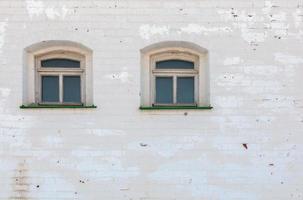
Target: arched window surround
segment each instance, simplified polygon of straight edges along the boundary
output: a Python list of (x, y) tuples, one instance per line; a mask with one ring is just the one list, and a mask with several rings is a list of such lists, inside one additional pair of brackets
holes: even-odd
[[(93, 55), (92, 50), (85, 46), (81, 44), (75, 42), (69, 41), (52, 40), (50, 41), (45, 41), (31, 45), (24, 50), (24, 54), (23, 89), (23, 105), (27, 105), (40, 103), (41, 101), (40, 96), (41, 98), (40, 90), (41, 92), (41, 83), (39, 83), (39, 73), (41, 69), (41, 61), (46, 59), (59, 58), (65, 58), (80, 61), (80, 69), (76, 69), (84, 71), (81, 76), (81, 100), (84, 106), (93, 105), (93, 78), (92, 55)], [(43, 73), (48, 71), (50, 73), (56, 73), (59, 71), (65, 70), (69, 73), (75, 72), (75, 69), (59, 69), (50, 68), (46, 69), (43, 69)]]
[[(141, 49), (141, 86), (140, 90), (141, 102), (141, 107), (151, 107), (155, 105), (155, 82), (153, 74), (153, 70), (155, 70), (155, 63), (162, 60), (177, 59), (194, 62), (194, 69), (197, 73), (195, 80), (195, 98), (196, 106), (202, 107), (206, 107), (210, 106), (209, 83), (209, 72), (208, 55), (208, 51), (196, 44), (190, 42), (182, 41), (167, 41), (153, 44)], [(181, 72), (184, 75), (188, 71), (185, 70)], [(194, 73), (192, 71), (187, 73)], [(171, 70), (165, 70), (169, 72)]]

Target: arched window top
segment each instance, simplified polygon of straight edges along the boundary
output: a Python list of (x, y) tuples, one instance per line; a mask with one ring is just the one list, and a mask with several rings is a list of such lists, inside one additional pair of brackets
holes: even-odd
[(41, 67), (50, 68), (80, 68), (80, 61), (76, 60), (74, 60), (66, 58), (54, 58), (50, 59), (46, 59), (41, 61)]
[(84, 45), (76, 42), (71, 41), (59, 40), (47, 40), (49, 41), (44, 41), (37, 43), (36, 43), (25, 48), (26, 53), (41, 54), (58, 50), (62, 50), (76, 52), (83, 55), (92, 53), (92, 50)]
[(146, 54), (150, 55), (160, 53), (174, 51), (185, 52), (197, 55), (207, 54), (208, 50), (196, 44), (190, 42), (184, 41), (163, 41), (165, 42), (161, 42), (150, 45), (142, 49), (141, 48), (141, 53), (146, 55)]
[(37, 66), (43, 68), (58, 68), (56, 69), (65, 68), (77, 68), (86, 69), (86, 61), (85, 61), (87, 56), (82, 54), (78, 52), (68, 50), (60, 49), (61, 50), (49, 51), (45, 52), (36, 54), (35, 57), (38, 63)]
[(194, 62), (185, 60), (177, 59), (168, 59), (170, 60), (166, 60), (158, 61), (156, 63), (156, 69), (194, 69)]

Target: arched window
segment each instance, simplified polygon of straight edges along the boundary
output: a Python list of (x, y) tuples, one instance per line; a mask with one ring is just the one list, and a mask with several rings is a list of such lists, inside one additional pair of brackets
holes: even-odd
[(85, 71), (85, 57), (77, 52), (61, 51), (52, 51), (54, 52), (49, 52), (43, 55), (36, 56), (36, 71), (37, 69), (36, 78), (36, 101), (40, 104), (61, 104), (82, 105), (85, 101), (85, 92), (84, 94), (85, 79), (84, 75)]
[(162, 107), (175, 108), (187, 108), (185, 107), (195, 108), (210, 107), (209, 100), (208, 66), (206, 50), (194, 44), (186, 42), (164, 42), (152, 45), (141, 50), (142, 55), (141, 78), (141, 108), (158, 108)]
[(92, 98), (92, 52), (88, 48), (76, 43), (64, 41), (49, 41), (30, 46), (26, 50), (26, 78), (28, 83), (24, 89), (24, 104), (28, 104), (42, 106), (48, 105), (85, 106), (93, 105)]

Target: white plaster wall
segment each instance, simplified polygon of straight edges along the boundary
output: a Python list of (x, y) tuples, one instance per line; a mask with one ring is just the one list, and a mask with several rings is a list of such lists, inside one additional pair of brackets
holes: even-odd
[[(299, 0), (168, 0), (1, 0), (0, 5), (0, 200), (14, 199), (65, 200), (69, 199), (92, 200), (270, 200), (303, 199), (303, 91), (302, 87), (303, 67), (303, 2)], [(88, 110), (46, 110), (24, 110), (18, 109), (22, 102), (23, 48), (44, 40), (69, 40), (81, 43), (94, 51), (94, 102), (99, 108)], [(209, 50), (211, 97), (212, 110), (182, 111), (142, 111), (138, 109), (140, 102), (140, 49), (154, 43), (167, 40), (182, 40), (195, 43)]]

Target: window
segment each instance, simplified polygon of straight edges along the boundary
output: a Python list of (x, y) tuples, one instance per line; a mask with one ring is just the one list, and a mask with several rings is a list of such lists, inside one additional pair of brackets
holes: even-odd
[(41, 106), (39, 105), (47, 106), (45, 105), (72, 106), (93, 107), (93, 89), (92, 85), (93, 81), (92, 72), (92, 51), (81, 44), (69, 41), (46, 41), (29, 46), (25, 50), (24, 82), (23, 99), (23, 106), (27, 107), (28, 105)]
[(73, 52), (61, 51), (56, 52), (52, 52), (42, 55), (36, 57), (36, 101), (40, 104), (66, 104), (79, 105), (84, 103), (84, 92), (83, 94), (85, 82), (84, 74), (85, 72), (84, 57), (79, 54)]
[(152, 83), (153, 105), (157, 106), (158, 105), (197, 105), (197, 101), (198, 91), (194, 91), (198, 87), (197, 82), (198, 84), (198, 58), (195, 56), (190, 54), (177, 52), (171, 52), (167, 53), (163, 53), (158, 55), (151, 56), (152, 64)]
[(207, 51), (204, 49), (194, 44), (186, 42), (165, 42), (153, 45), (152, 45), (141, 50), (142, 55), (141, 80), (141, 107), (176, 107), (174, 108), (190, 106), (191, 107), (210, 107), (209, 100), (208, 68), (207, 57)]

